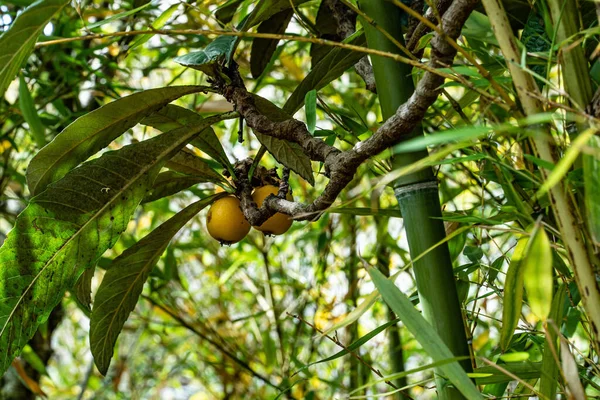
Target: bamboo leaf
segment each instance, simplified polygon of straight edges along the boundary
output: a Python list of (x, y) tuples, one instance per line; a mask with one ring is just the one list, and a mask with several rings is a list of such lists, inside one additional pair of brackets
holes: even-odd
[(587, 219), (592, 237), (596, 244), (600, 246), (600, 137), (594, 136), (589, 139), (588, 145), (593, 152), (583, 154), (584, 181), (585, 193), (585, 204), (588, 218)]
[[(203, 117), (191, 110), (171, 104), (169, 104), (158, 111), (140, 121), (141, 124), (150, 126), (163, 132), (185, 126), (194, 126), (204, 121)], [(212, 127), (208, 127), (196, 138), (191, 141), (191, 144), (198, 148), (218, 162), (225, 168), (231, 171), (232, 167), (222, 146)]]
[[(152, 29), (159, 29), (163, 27), (167, 23), (179, 6), (178, 3), (171, 6), (159, 15), (156, 19), (152, 24)], [(137, 37), (130, 46), (128, 52), (135, 48), (145, 43), (155, 35), (153, 33), (149, 33)]]
[(127, 17), (136, 13), (152, 5), (152, 1), (147, 3), (134, 9), (118, 13), (110, 17), (96, 22), (91, 24), (87, 25), (87, 29), (94, 29), (114, 21)]
[[(541, 395), (549, 399), (555, 399), (556, 395), (559, 376), (559, 366), (554, 357), (553, 349), (558, 352), (558, 346), (559, 342), (553, 326), (547, 325), (547, 333), (545, 337), (546, 342), (543, 349), (539, 390)], [(564, 309), (564, 301), (566, 296), (567, 286), (563, 284), (558, 289), (552, 303), (549, 319), (555, 322), (560, 329), (563, 317)]]
[(43, 191), (48, 184), (61, 178), (74, 167), (88, 158), (109, 144), (127, 130), (135, 125), (143, 118), (158, 110), (168, 103), (184, 95), (194, 93), (204, 89), (200, 86), (176, 86), (142, 91), (109, 103), (79, 118), (69, 125), (33, 158), (27, 169), (27, 178), (30, 191), (35, 195)]
[[(540, 377), (541, 371), (541, 363), (534, 363), (525, 361), (527, 362), (510, 363), (508, 364), (502, 364), (501, 368), (522, 380), (533, 379)], [(506, 374), (496, 367), (494, 366), (485, 366), (474, 369), (474, 372), (480, 374), (484, 374), (488, 376), (476, 378), (476, 383), (479, 385), (489, 385), (513, 381), (514, 378)]]
[[(276, 49), (279, 40), (275, 39), (255, 38), (252, 43), (251, 50), (250, 63), (251, 73), (254, 78), (258, 78), (263, 72), (268, 65)], [(294, 13), (293, 9), (287, 9), (272, 16), (260, 24), (257, 30), (260, 33), (267, 33), (280, 34), (284, 33)]]
[(356, 340), (344, 349), (327, 358), (317, 361), (308, 364), (299, 369), (294, 375), (302, 371), (307, 369), (311, 366), (322, 363), (329, 362), (353, 352), (358, 349), (363, 345), (383, 331), (389, 327), (399, 322), (399, 319), (396, 319), (389, 321)]
[(222, 194), (218, 194), (196, 202), (192, 204), (165, 222), (114, 260), (104, 277), (96, 295), (90, 321), (90, 344), (95, 363), (101, 373), (105, 375), (108, 369), (113, 353), (114, 346), (124, 324), (137, 303), (145, 282), (153, 268), (176, 233), (199, 212)]
[(553, 294), (553, 269), (551, 245), (547, 235), (541, 226), (530, 239), (530, 243), (523, 260), (524, 282), (525, 288), (527, 292), (529, 305), (533, 313), (544, 321), (550, 312)]
[(234, 36), (219, 36), (202, 50), (190, 53), (175, 58), (172, 60), (186, 67), (202, 71), (208, 75), (215, 75), (215, 66), (218, 64), (223, 62), (229, 58), (234, 50), (235, 43), (237, 38)]
[[(347, 69), (351, 67), (365, 55), (365, 54), (336, 47), (334, 48), (326, 55), (312, 68), (310, 72), (296, 88), (283, 107), (283, 111), (292, 116), (302, 105), (306, 95), (309, 91), (314, 90), (318, 91), (343, 74)], [(364, 33), (359, 31), (346, 39), (344, 43), (360, 46), (365, 46), (366, 44)]]
[(9, 29), (0, 36), (0, 83), (0, 98), (3, 98), (5, 92), (11, 82), (24, 62), (28, 57), (32, 51), (39, 35), (50, 20), (57, 13), (65, 6), (71, 2), (68, 0), (39, 0), (29, 6), (14, 20)]
[(313, 135), (316, 127), (316, 90), (313, 89), (306, 94), (305, 99), (305, 111), (307, 123), (307, 130)]
[[(298, 144), (264, 135), (259, 132), (254, 131), (257, 138), (275, 158), (279, 162), (294, 171), (312, 185), (314, 185), (314, 178), (312, 170), (311, 161)], [(257, 108), (260, 112), (274, 122), (279, 122), (287, 120), (291, 118), (291, 116), (269, 101), (257, 95), (253, 94), (254, 101)]]
[(19, 107), (25, 120), (28, 124), (33, 138), (40, 149), (46, 144), (45, 135), (45, 128), (38, 115), (33, 99), (23, 76), (21, 74), (19, 85)]
[[(403, 323), (405, 327), (409, 330), (427, 353), (434, 361), (438, 362), (449, 359), (456, 358), (432, 327), (416, 309), (407, 297), (396, 287), (394, 283), (386, 278), (383, 274), (373, 267), (368, 267), (368, 271), (375, 285), (381, 294), (382, 297)], [(439, 368), (462, 394), (468, 399), (484, 399), (464, 370), (457, 361), (447, 364), (442, 364)]]
[(0, 346), (0, 375), (6, 370), (14, 358), (33, 335), (40, 324), (46, 321), (51, 311), (61, 300), (65, 291), (74, 285), (85, 268), (93, 267), (105, 251), (113, 246), (120, 235), (126, 228), (132, 214), (153, 182), (164, 162), (207, 126), (230, 116), (230, 113), (205, 119), (203, 125), (193, 128), (184, 127), (103, 155), (99, 158), (85, 163), (67, 174), (63, 179), (49, 185), (47, 189), (32, 199), (27, 207), (18, 217), (0, 250)]
[(579, 368), (570, 350), (570, 345), (568, 341), (561, 337), (560, 355), (563, 372), (567, 386), (567, 396), (569, 399), (580, 400), (585, 400), (586, 398), (585, 391), (581, 383), (579, 376)]
[(503, 351), (507, 350), (516, 328), (521, 314), (523, 295), (523, 272), (522, 263), (528, 243), (528, 238), (521, 238), (518, 242), (511, 258), (507, 272), (504, 289), (504, 297), (502, 315), (502, 323), (500, 344)]
[(373, 306), (379, 297), (379, 292), (376, 290), (371, 293), (354, 309), (340, 321), (323, 331), (322, 336), (327, 335), (337, 330), (339, 330), (355, 322), (366, 312)]

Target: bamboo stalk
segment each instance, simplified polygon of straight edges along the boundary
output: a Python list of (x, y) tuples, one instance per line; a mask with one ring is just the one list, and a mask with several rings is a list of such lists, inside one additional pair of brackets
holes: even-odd
[[(424, 316), (429, 321), (451, 351), (457, 356), (468, 356), (460, 363), (467, 372), (472, 371), (461, 308), (458, 298), (449, 251), (446, 242), (428, 253), (414, 263), (414, 272)], [(403, 177), (394, 182), (395, 193), (403, 216), (411, 257), (414, 259), (432, 246), (445, 238), (445, 232), (442, 220), (437, 182), (431, 169), (426, 169)], [(383, 119), (391, 117), (396, 111), (415, 92), (411, 66), (373, 55), (372, 60)], [(359, 2), (363, 11), (400, 42), (404, 42), (400, 22), (403, 13), (399, 8), (384, 0), (363, 0)], [(399, 49), (370, 24), (363, 24), (369, 48), (395, 53)], [(428, 152), (425, 150), (401, 155), (392, 159), (395, 170), (404, 167), (428, 156)], [(446, 384), (445, 380), (436, 373), (436, 382), (440, 399), (464, 399), (460, 392)], [(411, 136), (423, 135), (420, 125)]]
[[(553, 212), (574, 273), (583, 304), (590, 321), (591, 328), (595, 337), (595, 348), (600, 349), (600, 289), (597, 284), (592, 263), (588, 254), (582, 233), (583, 226), (577, 213), (575, 203), (567, 188), (563, 183), (559, 182), (548, 192)], [(531, 96), (530, 93), (539, 94), (539, 90), (532, 75), (526, 73), (517, 65), (520, 58), (516, 40), (510, 27), (506, 13), (500, 0), (482, 0), (494, 32), (505, 58), (524, 111), (526, 115), (534, 115), (543, 111), (539, 96)], [(539, 128), (537, 134), (533, 138), (534, 150), (542, 160), (556, 164), (558, 160), (553, 149), (554, 145), (553, 138), (547, 129)], [(549, 170), (540, 169), (544, 179), (548, 178)]]

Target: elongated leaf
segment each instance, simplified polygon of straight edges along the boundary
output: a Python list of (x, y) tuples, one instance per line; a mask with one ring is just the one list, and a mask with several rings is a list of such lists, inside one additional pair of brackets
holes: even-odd
[(522, 267), (522, 263), (528, 243), (528, 238), (521, 238), (518, 242), (513, 254), (507, 271), (504, 289), (504, 297), (503, 306), (501, 336), (500, 343), (501, 347), (504, 351), (508, 349), (511, 340), (520, 318), (523, 298), (523, 288), (524, 270)]
[[(169, 104), (153, 114), (140, 121), (141, 124), (150, 126), (163, 132), (185, 126), (195, 126), (205, 119), (193, 111), (175, 105)], [(213, 129), (208, 127), (196, 138), (190, 143), (200, 149), (222, 165), (224, 168), (233, 169), (221, 144)]]
[(194, 93), (202, 90), (201, 86), (175, 86), (156, 89), (152, 89), (136, 93), (112, 102), (79, 118), (69, 125), (33, 158), (27, 169), (27, 178), (30, 191), (35, 195), (43, 191), (49, 183), (61, 178), (71, 169), (105, 147), (127, 130), (135, 125), (144, 117), (151, 114), (170, 102), (184, 95)]
[[(294, 171), (312, 185), (314, 185), (314, 179), (312, 171), (311, 161), (298, 144), (264, 135), (259, 132), (254, 131), (257, 138), (275, 158), (279, 162)], [(253, 94), (255, 104), (259, 111), (270, 119), (275, 122), (279, 122), (287, 120), (291, 118), (291, 116), (269, 101), (257, 95)]]
[(369, 310), (378, 299), (380, 295), (378, 291), (373, 291), (353, 310), (345, 317), (342, 320), (323, 331), (322, 335), (327, 335), (337, 330), (339, 330), (353, 323), (359, 319), (363, 314)]
[(551, 245), (547, 235), (542, 227), (535, 231), (535, 235), (530, 238), (530, 244), (523, 260), (524, 282), (529, 304), (532, 311), (538, 318), (545, 320), (550, 312), (553, 294), (553, 267)]
[(593, 239), (599, 247), (600, 245), (600, 137), (594, 136), (589, 139), (588, 145), (592, 153), (583, 155), (584, 175), (585, 198), (585, 202), (588, 219), (587, 219)]
[[(503, 364), (499, 367), (524, 380), (527, 379), (534, 379), (540, 377), (541, 371), (541, 363), (525, 362), (514, 363)], [(493, 366), (485, 366), (474, 369), (474, 372), (480, 376), (476, 378), (476, 383), (479, 385), (488, 385), (513, 381), (513, 378)]]
[(225, 182), (226, 180), (223, 176), (213, 170), (204, 160), (197, 156), (191, 151), (186, 149), (182, 149), (166, 163), (166, 167), (175, 171), (189, 175), (195, 176), (204, 179), (203, 182)]
[(87, 162), (70, 172), (62, 179), (49, 185), (48, 189), (32, 199), (26, 209), (18, 216), (15, 226), (0, 249), (0, 345), (0, 375), (4, 372), (35, 332), (39, 324), (45, 322), (53, 308), (59, 303), (65, 291), (74, 285), (85, 268), (93, 267), (107, 249), (112, 247), (120, 235), (126, 228), (132, 214), (153, 182), (164, 162), (207, 126), (225, 118), (229, 115), (210, 117), (201, 125), (193, 129), (186, 127), (175, 130), (146, 141), (127, 146), (117, 151), (109, 152), (97, 159)]
[(305, 111), (307, 123), (307, 130), (313, 135), (316, 127), (316, 90), (313, 89), (306, 94), (305, 99)]
[[(414, 307), (410, 300), (397, 288), (393, 282), (389, 280), (380, 272), (376, 268), (368, 267), (368, 271), (375, 285), (378, 289), (382, 297), (403, 323), (405, 327), (409, 330), (427, 353), (436, 362), (454, 358), (455, 357), (432, 327)], [(455, 361), (451, 363), (440, 365), (439, 368), (461, 393), (468, 399), (484, 399), (459, 363)]]
[[(542, 395), (549, 399), (555, 399), (556, 395), (559, 376), (559, 366), (554, 357), (555, 352), (559, 351), (557, 334), (553, 326), (548, 325), (548, 331), (545, 337), (546, 342), (543, 351), (539, 391)], [(553, 300), (549, 318), (560, 328), (563, 317), (564, 309), (564, 301), (566, 296), (567, 286), (563, 284), (559, 287)]]
[[(152, 24), (152, 29), (159, 29), (163, 27), (167, 23), (179, 6), (179, 4), (174, 4), (162, 13), (156, 19)], [(132, 43), (128, 51), (129, 51), (145, 43), (152, 38), (155, 34), (149, 33), (150, 34), (145, 34), (137, 37)]]
[[(342, 75), (347, 70), (359, 61), (365, 54), (336, 47), (334, 48), (325, 56), (319, 62), (310, 72), (296, 88), (284, 106), (282, 111), (292, 115), (301, 107), (308, 92), (312, 90), (319, 90)], [(361, 46), (366, 46), (366, 40), (363, 32), (359, 31), (348, 38), (343, 42), (354, 45)]]
[(88, 25), (87, 26), (88, 29), (93, 29), (109, 23), (126, 17), (134, 14), (146, 8), (153, 3), (149, 2), (134, 9), (118, 13), (110, 17), (96, 22)]
[(143, 199), (142, 203), (150, 202), (178, 193), (183, 190), (187, 189), (199, 183), (208, 181), (206, 179), (201, 177), (181, 174), (173, 171), (167, 171), (159, 174), (154, 183), (152, 188)]
[(224, 25), (228, 24), (232, 20), (235, 13), (240, 5), (245, 0), (229, 0), (224, 4), (218, 7), (214, 14), (216, 18), (220, 23)]
[(91, 267), (84, 270), (84, 271), (79, 278), (74, 287), (71, 291), (74, 296), (77, 303), (85, 314), (89, 316), (91, 312), (91, 283), (95, 273), (95, 268)]
[(358, 349), (363, 345), (383, 331), (389, 327), (399, 322), (399, 319), (395, 319), (382, 325), (363, 336), (352, 343), (344, 349), (338, 352), (331, 356), (321, 360), (313, 362), (303, 367), (296, 372), (297, 373), (308, 368), (309, 367), (316, 364), (332, 361)]
[[(279, 40), (275, 39), (255, 38), (252, 43), (251, 50), (250, 67), (251, 65), (251, 73), (254, 78), (258, 78), (263, 72), (269, 63), (276, 49)], [(288, 9), (274, 15), (259, 25), (258, 30), (259, 33), (267, 33), (280, 34), (284, 33), (294, 13), (292, 9)]]
[(46, 144), (45, 135), (45, 129), (38, 115), (33, 99), (23, 76), (20, 76), (19, 89), (19, 106), (25, 120), (28, 124), (32, 135), (37, 145), (41, 148)]
[(189, 53), (185, 55), (174, 58), (173, 60), (181, 65), (201, 71), (211, 76), (215, 74), (215, 65), (224, 61), (229, 58), (233, 50), (237, 38), (234, 36), (220, 36), (210, 43), (202, 50)]
[(561, 337), (560, 355), (563, 373), (565, 378), (567, 389), (567, 398), (577, 400), (585, 400), (586, 398), (585, 391), (581, 383), (579, 375), (579, 368), (570, 350), (570, 345), (568, 341)]
[(283, 11), (299, 5), (308, 1), (309, 0), (260, 0), (248, 18), (248, 19), (244, 25), (244, 30), (247, 30), (260, 23)]
[(29, 6), (14, 20), (9, 29), (0, 36), (0, 98), (2, 98), (6, 90), (23, 63), (28, 57), (32, 51), (39, 35), (50, 20), (57, 13), (65, 6), (71, 2), (68, 0), (39, 0)]
[(222, 194), (218, 194), (192, 204), (161, 225), (114, 260), (104, 277), (96, 295), (90, 322), (90, 344), (95, 363), (101, 373), (106, 375), (113, 353), (114, 345), (125, 322), (135, 307), (143, 288), (146, 279), (176, 233), (199, 212)]

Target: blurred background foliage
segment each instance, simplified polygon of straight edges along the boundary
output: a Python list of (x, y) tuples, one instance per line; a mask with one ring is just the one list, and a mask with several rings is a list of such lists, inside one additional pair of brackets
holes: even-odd
[[(372, 179), (390, 171), (383, 155), (363, 166), (339, 201), (339, 206), (314, 223), (296, 222), (287, 234), (270, 239), (254, 229), (240, 244), (224, 248), (207, 234), (204, 211), (176, 237), (155, 268), (136, 309), (127, 322), (117, 344), (115, 359), (106, 378), (95, 371), (88, 343), (89, 319), (70, 294), (36, 337), (43, 345), (29, 346), (22, 357), (25, 370), (12, 369), (1, 379), (3, 398), (11, 398), (9, 385), (23, 384), (52, 399), (255, 399), (274, 398), (315, 399), (347, 398), (350, 385), (367, 386), (351, 395), (373, 395), (391, 390), (367, 365), (385, 375), (391, 372), (387, 335), (379, 334), (356, 350), (362, 361), (348, 355), (303, 369), (307, 364), (325, 359), (343, 349), (305, 323), (323, 330), (341, 322), (375, 289), (360, 259), (393, 273), (402, 270), (395, 283), (417, 303), (403, 226), (392, 191)], [(507, 188), (528, 199), (540, 186), (540, 176), (532, 166), (540, 161), (523, 157), (520, 134), (495, 135), (491, 127), (515, 121), (506, 108), (460, 83), (448, 81), (445, 88), (450, 97), (441, 95), (423, 122), (426, 132), (448, 131), (447, 139), (433, 145), (432, 150), (452, 141), (469, 143), (435, 163), (448, 233), (459, 232), (450, 242), (458, 288), (473, 354), (504, 365), (513, 360), (535, 372), (526, 379), (486, 386), (491, 396), (531, 397), (539, 375), (544, 331), (526, 305), (510, 348), (515, 358), (499, 359), (505, 274), (518, 235), (525, 233), (518, 210), (507, 198)], [(150, 35), (75, 41), (37, 48), (0, 102), (0, 243), (29, 199), (24, 173), (29, 161), (38, 149), (79, 116), (137, 90), (173, 85), (205, 84), (205, 75), (171, 61), (174, 57), (202, 48), (214, 38), (197, 35)], [(230, 0), (233, 20), (227, 17), (227, 7), (210, 1), (100, 1), (80, 0), (65, 8), (45, 29), (39, 41), (87, 34), (149, 29), (218, 29), (238, 25), (253, 7), (251, 0)], [(377, 129), (381, 119), (377, 98), (352, 69), (318, 92), (317, 128), (340, 148), (348, 148)], [(249, 89), (281, 106), (311, 68), (311, 44), (282, 40), (264, 74), (247, 82)], [(133, 218), (126, 233), (100, 263), (100, 267), (192, 201), (214, 191), (213, 184), (199, 184), (174, 196), (144, 204)], [(591, 399), (600, 396), (598, 356), (592, 351), (579, 304), (573, 298), (558, 326), (572, 347), (580, 378)], [(468, 22), (461, 42), (506, 89), (512, 83), (485, 14), (475, 12)], [(379, 300), (354, 323), (329, 334), (347, 345), (386, 322), (388, 310)], [(226, 121), (214, 127), (231, 161), (255, 155), (261, 144), (249, 133), (243, 144), (238, 143), (237, 121)], [(314, 35), (319, 2), (309, 1), (295, 9), (287, 34)], [(204, 115), (232, 109), (226, 101), (215, 94), (195, 94), (174, 102)], [(427, 366), (431, 361), (411, 335), (400, 328), (406, 369)], [(436, 398), (431, 368), (408, 375), (412, 398)], [(294, 175), (291, 181), (294, 197), (305, 202), (315, 198), (327, 182), (315, 163), (316, 187)], [(548, 62), (546, 96), (552, 102), (562, 98), (556, 62), (534, 53), (532, 59)], [(0, 2), (0, 32), (7, 29), (29, 0)], [(459, 55), (455, 69), (475, 87), (488, 92), (490, 84)], [(156, 134), (150, 127), (137, 126), (109, 147), (115, 149)], [(250, 39), (242, 39), (236, 54), (242, 76), (250, 76)], [(553, 110), (562, 152), (567, 148), (565, 112)], [(568, 284), (573, 280), (562, 256), (554, 250), (554, 263), (559, 278)], [(590, 29), (579, 36), (593, 50), (597, 32)], [(577, 187), (581, 184), (581, 171), (576, 169), (565, 177)], [(261, 161), (267, 168), (280, 167), (268, 153)], [(99, 267), (92, 282), (95, 289), (105, 272)], [(469, 125), (488, 127), (487, 133), (474, 134)], [(36, 129), (28, 115), (32, 113), (40, 117)], [(548, 206), (540, 199), (533, 212)], [(567, 295), (578, 295), (572, 282)], [(303, 109), (295, 118), (306, 119)], [(274, 386), (288, 389), (283, 395)], [(558, 390), (564, 392), (563, 377)]]

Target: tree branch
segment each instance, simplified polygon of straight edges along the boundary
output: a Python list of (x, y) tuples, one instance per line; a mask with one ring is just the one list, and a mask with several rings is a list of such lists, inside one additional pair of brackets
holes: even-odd
[[(427, 71), (418, 83), (414, 93), (406, 103), (399, 107), (395, 115), (390, 118), (368, 139), (355, 145), (351, 150), (342, 152), (310, 134), (303, 122), (293, 119), (275, 123), (259, 112), (250, 93), (244, 87), (239, 76), (233, 78), (233, 84), (224, 85), (221, 91), (227, 100), (235, 104), (237, 110), (244, 118), (248, 126), (266, 135), (297, 143), (312, 160), (323, 162), (325, 167), (325, 174), (330, 180), (323, 192), (310, 204), (300, 204), (272, 195), (266, 198), (262, 207), (258, 208), (251, 198), (252, 188), (246, 174), (239, 174), (243, 177), (237, 182), (243, 210), (246, 217), (252, 225), (259, 225), (276, 212), (281, 212), (299, 220), (310, 220), (318, 218), (321, 212), (331, 206), (339, 194), (352, 180), (359, 166), (369, 158), (398, 143), (407, 137), (423, 119), (428, 108), (432, 105), (439, 95), (444, 79), (438, 73)], [(457, 50), (447, 42), (443, 37), (457, 38), (467, 18), (478, 3), (478, 0), (454, 0), (442, 17), (442, 27), (443, 35), (436, 33), (431, 43), (431, 57), (428, 65), (433, 69), (452, 65)]]

